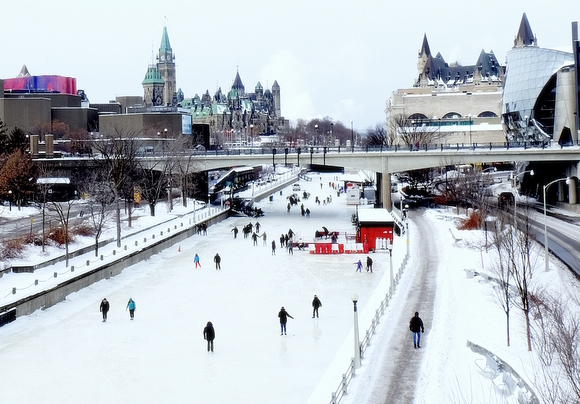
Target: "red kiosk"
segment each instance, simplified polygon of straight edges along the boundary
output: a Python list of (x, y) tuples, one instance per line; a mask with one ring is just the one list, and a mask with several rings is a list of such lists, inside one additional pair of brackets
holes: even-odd
[(357, 232), (357, 242), (363, 243), (363, 248), (365, 253), (370, 250), (381, 249), (387, 249), (387, 243), (393, 244), (393, 237), (394, 221), (390, 213), (385, 209), (358, 209), (358, 216), (359, 228)]

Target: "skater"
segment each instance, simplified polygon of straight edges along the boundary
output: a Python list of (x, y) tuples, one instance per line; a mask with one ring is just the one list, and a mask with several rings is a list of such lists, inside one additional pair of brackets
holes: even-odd
[(196, 252), (194, 259), (195, 268), (198, 268), (198, 266), (201, 268), (200, 258), (199, 257), (197, 253)]
[(420, 334), (424, 332), (424, 328), (422, 320), (419, 316), (419, 312), (415, 312), (414, 318), (413, 316), (409, 322), (409, 326), (410, 330), (413, 334), (413, 338), (414, 348), (420, 348), (420, 340), (421, 336)]
[(285, 239), (284, 234), (281, 234), (280, 238), (279, 242), (280, 240), (280, 248), (283, 248), (284, 246), (284, 241)]
[(289, 317), (293, 319), (295, 319), (287, 312), (286, 312), (285, 308), (282, 306), (278, 316), (280, 320), (281, 331), (281, 335), (286, 335), (286, 328), (287, 318)]
[(366, 260), (367, 268), (366, 267), (368, 273), (370, 269), (371, 274), (372, 273), (372, 269), (373, 261), (370, 257), (371, 256), (367, 256), (367, 262)]
[(257, 238), (258, 240), (258, 236), (255, 232), (252, 234), (253, 246), (257, 246), (258, 245)]
[(237, 237), (238, 231), (238, 229), (235, 225), (234, 228), (230, 231), (232, 231), (234, 235), (234, 239), (238, 238)]
[(317, 319), (318, 317), (318, 311), (319, 307), (322, 307), (322, 304), (317, 295), (314, 295), (314, 298), (312, 302), (313, 312), (312, 318), (314, 318), (316, 316)]
[(107, 320), (107, 314), (109, 310), (110, 306), (109, 303), (106, 298), (104, 298), (101, 303), (100, 306), (100, 312), (102, 312), (103, 322), (106, 322)]
[(130, 298), (127, 304), (126, 309), (127, 310), (128, 308), (130, 316), (130, 320), (133, 320), (134, 318), (134, 313), (136, 309), (136, 305), (132, 298)]
[(217, 252), (216, 255), (214, 257), (214, 261), (216, 266), (216, 270), (221, 270), (221, 264), (220, 266), (221, 260), (221, 258)]
[(361, 260), (357, 260), (359, 261), (354, 263), (356, 265), (357, 265), (356, 271), (354, 272), (363, 272), (361, 271), (362, 269), (362, 264)]
[(261, 226), (259, 222), (257, 221), (255, 225), (256, 233), (259, 233), (260, 227)]
[(274, 239), (271, 244), (272, 248), (272, 255), (275, 255), (276, 248), (276, 244)]
[(203, 223), (203, 235), (206, 236), (207, 234), (207, 224), (205, 223)]
[(207, 340), (207, 351), (209, 352), (213, 352), (213, 342), (215, 338), (215, 330), (214, 330), (212, 322), (208, 321), (207, 325), (206, 326), (203, 331), (203, 335), (205, 340)]
[(267, 244), (267, 236), (265, 232), (262, 235), (263, 242), (263, 246), (266, 246)]

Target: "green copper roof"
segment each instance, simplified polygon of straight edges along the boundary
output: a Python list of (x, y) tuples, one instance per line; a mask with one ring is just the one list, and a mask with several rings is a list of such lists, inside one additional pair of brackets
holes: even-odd
[(159, 54), (172, 51), (170, 43), (168, 36), (167, 29), (165, 26), (163, 29), (163, 33), (161, 43), (159, 50)]
[(149, 84), (163, 84), (164, 82), (158, 69), (154, 66), (149, 66), (145, 77), (143, 81), (142, 80), (142, 85)]

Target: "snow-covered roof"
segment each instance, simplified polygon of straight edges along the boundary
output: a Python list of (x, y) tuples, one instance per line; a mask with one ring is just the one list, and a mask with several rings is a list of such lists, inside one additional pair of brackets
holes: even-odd
[(378, 208), (376, 209), (359, 209), (358, 213), (359, 221), (360, 223), (369, 222), (378, 222), (393, 223), (394, 221), (389, 211), (383, 208)]
[(37, 183), (40, 184), (70, 184), (70, 180), (69, 178), (61, 177), (43, 177), (37, 179)]

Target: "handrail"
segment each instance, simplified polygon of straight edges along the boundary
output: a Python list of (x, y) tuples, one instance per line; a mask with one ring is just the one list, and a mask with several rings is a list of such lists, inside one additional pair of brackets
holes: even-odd
[[(369, 346), (373, 335), (374, 335), (379, 321), (388, 305), (389, 302), (393, 295), (394, 291), (400, 280), (402, 274), (408, 262), (409, 256), (409, 251), (408, 248), (401, 265), (399, 268), (393, 281), (393, 290), (389, 289), (376, 311), (369, 328), (366, 332), (364, 337), (360, 344), (361, 359), (363, 357), (365, 352)], [(347, 393), (347, 388), (355, 375), (354, 358), (351, 358), (351, 362), (346, 371), (342, 376), (342, 379), (336, 390), (331, 393), (331, 397), (330, 404), (338, 404)]]

